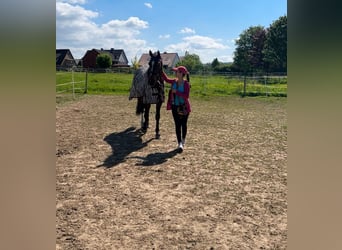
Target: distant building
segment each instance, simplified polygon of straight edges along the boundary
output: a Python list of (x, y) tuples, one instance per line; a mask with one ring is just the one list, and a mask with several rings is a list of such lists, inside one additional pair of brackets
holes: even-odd
[[(160, 54), (162, 55), (161, 56), (164, 68), (169, 69), (170, 69), (176, 66), (176, 65), (180, 60), (180, 59), (177, 53), (169, 53), (165, 52)], [(145, 53), (141, 55), (141, 56), (138, 63), (141, 66), (148, 64), (150, 57), (149, 53)]]
[(99, 49), (101, 50), (96, 49), (88, 50), (82, 58), (82, 66), (85, 68), (96, 68), (96, 60), (97, 56), (101, 54), (105, 54), (109, 55), (112, 60), (112, 67), (129, 67), (127, 58), (123, 49), (114, 49), (112, 48), (109, 50)]
[(71, 68), (74, 66), (76, 66), (76, 62), (70, 50), (68, 49), (56, 49), (56, 68)]

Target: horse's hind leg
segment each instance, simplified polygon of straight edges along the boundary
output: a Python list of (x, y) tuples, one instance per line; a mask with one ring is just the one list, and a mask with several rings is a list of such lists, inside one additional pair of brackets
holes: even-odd
[(162, 104), (162, 102), (160, 102), (156, 104), (156, 113), (155, 117), (156, 121), (156, 127), (155, 131), (156, 133), (156, 137), (157, 139), (160, 138), (159, 127), (160, 116), (160, 112)]

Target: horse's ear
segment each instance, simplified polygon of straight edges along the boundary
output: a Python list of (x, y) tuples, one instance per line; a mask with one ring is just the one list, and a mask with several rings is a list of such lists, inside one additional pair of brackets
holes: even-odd
[(153, 56), (152, 52), (153, 51), (149, 50), (149, 53), (151, 57)]

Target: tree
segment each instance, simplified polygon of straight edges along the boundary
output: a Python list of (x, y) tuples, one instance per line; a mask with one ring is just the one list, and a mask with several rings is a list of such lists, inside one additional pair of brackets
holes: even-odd
[(139, 63), (136, 55), (131, 61), (133, 69), (138, 69), (139, 67)]
[(220, 63), (219, 66), (218, 65), (215, 69), (215, 72), (220, 72), (224, 73), (231, 72), (232, 70), (231, 65), (233, 64), (231, 63)]
[(97, 67), (105, 69), (105, 68), (109, 68), (112, 64), (112, 62), (111, 57), (107, 54), (101, 53), (103, 54), (99, 54), (96, 58), (96, 63)]
[(188, 70), (190, 72), (195, 72), (199, 71), (203, 69), (203, 65), (200, 60), (199, 56), (195, 54), (190, 54), (189, 52), (185, 52), (185, 55), (181, 61), (177, 63), (177, 66), (181, 65), (185, 66)]
[(215, 71), (220, 64), (217, 58), (215, 58), (211, 64), (212, 69)]
[(263, 55), (262, 50), (263, 52), (264, 45), (266, 38), (266, 32), (263, 26), (252, 26), (246, 30), (241, 33), (238, 40), (236, 40), (236, 49), (234, 53), (234, 68), (236, 68), (240, 71), (246, 72), (255, 71), (259, 71), (263, 70)]
[(278, 20), (274, 21), (266, 31), (266, 38), (265, 45), (263, 51), (265, 66), (266, 70), (271, 71), (283, 71), (281, 72), (287, 71), (287, 16), (281, 16)]

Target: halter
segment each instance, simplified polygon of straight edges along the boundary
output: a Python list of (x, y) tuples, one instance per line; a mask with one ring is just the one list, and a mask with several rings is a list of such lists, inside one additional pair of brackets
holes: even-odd
[(163, 64), (162, 65), (162, 60), (160, 54), (160, 53), (158, 50), (156, 53), (152, 54), (151, 50), (150, 52), (150, 56), (151, 56), (149, 63), (148, 76), (148, 81), (151, 86), (155, 87), (159, 87), (162, 82), (162, 78), (161, 76)]

